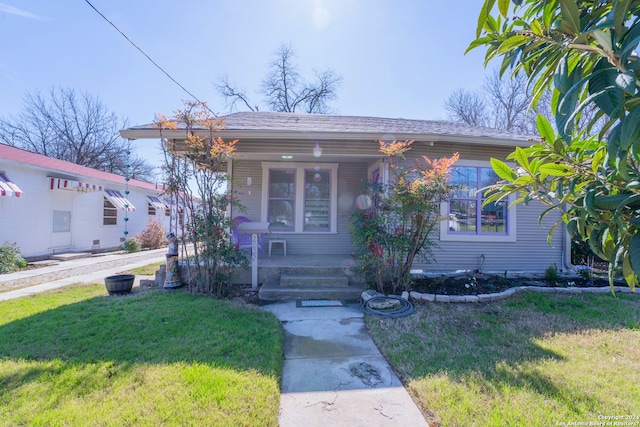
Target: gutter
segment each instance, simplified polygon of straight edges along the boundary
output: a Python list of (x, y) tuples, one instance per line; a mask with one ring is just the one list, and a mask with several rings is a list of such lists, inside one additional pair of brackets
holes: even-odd
[[(367, 140), (405, 140), (426, 141), (432, 143), (438, 142), (457, 143), (483, 144), (512, 147), (518, 146), (527, 148), (533, 144), (529, 139), (506, 139), (480, 135), (432, 134), (403, 133), (385, 132), (387, 133), (373, 132), (316, 131), (293, 131), (264, 129), (260, 130), (241, 130), (226, 129), (214, 133), (226, 139), (277, 140), (333, 140), (344, 141)], [(156, 128), (131, 128), (121, 130), (120, 133), (123, 138), (130, 139), (160, 139), (160, 131)], [(185, 140), (185, 129), (177, 129), (175, 130), (162, 130), (162, 136), (167, 139)], [(199, 132), (195, 130), (197, 134), (209, 135), (209, 131), (203, 130)]]
[(562, 269), (565, 273), (567, 272), (574, 271), (576, 267), (572, 264), (571, 257), (571, 237), (568, 232), (566, 224), (562, 224)]

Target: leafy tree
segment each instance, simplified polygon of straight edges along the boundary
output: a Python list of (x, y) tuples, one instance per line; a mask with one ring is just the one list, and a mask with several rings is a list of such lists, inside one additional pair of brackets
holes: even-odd
[(85, 92), (79, 93), (70, 88), (52, 88), (47, 97), (39, 92), (27, 94), (23, 111), (16, 116), (0, 119), (0, 142), (47, 156), (104, 171), (124, 175), (129, 163), (129, 174), (138, 179), (149, 180), (153, 179), (153, 167), (137, 156), (127, 156), (127, 143), (120, 136), (119, 131), (127, 126), (127, 122), (108, 110), (99, 99)]
[[(638, 88), (640, 64), (636, 51), (640, 37), (640, 0), (621, 0), (606, 2), (587, 0), (559, 0), (542, 2), (534, 0), (499, 0), (497, 13), (493, 11), (495, 0), (485, 0), (478, 19), (477, 38), (468, 48), (486, 47), (486, 62), (502, 57), (501, 72), (523, 73), (528, 76), (535, 105), (544, 92), (552, 88), (552, 110), (555, 126), (540, 115), (537, 120), (541, 141), (527, 149), (518, 148), (508, 158), (518, 164), (515, 169), (498, 160), (492, 159), (494, 169), (505, 182), (490, 189), (498, 191), (487, 199), (487, 203), (511, 194), (519, 194), (519, 202), (540, 201), (550, 206), (541, 216), (554, 209), (561, 210), (569, 232), (579, 234), (597, 255), (610, 262), (610, 277), (612, 281), (615, 269), (620, 267), (627, 282), (633, 289), (637, 283), (640, 270), (640, 95)], [(590, 108), (596, 112), (583, 129), (577, 125), (584, 112)], [(600, 119), (603, 124), (602, 130), (591, 135), (592, 128)]]
[[(226, 214), (226, 209), (230, 205), (239, 207), (239, 203), (227, 187), (226, 162), (235, 155), (235, 145), (237, 140), (227, 141), (215, 136), (216, 131), (222, 129), (224, 120), (213, 117), (205, 103), (185, 102), (185, 108), (174, 112), (175, 121), (159, 115), (156, 125), (159, 129), (165, 157), (164, 171), (166, 176), (167, 190), (174, 207), (185, 206), (181, 214), (177, 208), (173, 213), (170, 231), (181, 239), (186, 253), (186, 245), (191, 244), (193, 248), (192, 256), (188, 265), (195, 269), (195, 274), (189, 274), (189, 290), (194, 293), (204, 293), (223, 296), (231, 282), (233, 270), (236, 266), (248, 267), (247, 260), (239, 249), (234, 246), (227, 231), (232, 228), (232, 220)], [(179, 129), (184, 129), (184, 143), (178, 144), (163, 137), (163, 131)]]
[(359, 264), (367, 281), (374, 284), (380, 293), (388, 291), (395, 293), (404, 290), (411, 282), (410, 269), (417, 256), (429, 261), (434, 244), (433, 235), (443, 218), (440, 213), (440, 204), (449, 199), (454, 187), (449, 182), (450, 167), (458, 158), (457, 153), (453, 157), (433, 160), (425, 156), (418, 160), (413, 168), (403, 167), (400, 162), (414, 141), (394, 142), (388, 145), (380, 140), (380, 151), (388, 158), (391, 176), (390, 185), (386, 186), (376, 183), (368, 183), (368, 198), (366, 203), (359, 203), (360, 207), (351, 217), (351, 232), (355, 246), (359, 248)]
[[(296, 53), (290, 45), (282, 45), (274, 52), (272, 61), (269, 65), (258, 92), (264, 97), (264, 101), (270, 111), (281, 112), (300, 112), (324, 114), (330, 112), (329, 103), (337, 98), (337, 91), (342, 78), (330, 70), (315, 73), (315, 82), (308, 82), (303, 80), (298, 71), (295, 61)], [(246, 91), (229, 82), (228, 77), (221, 77), (217, 85), (218, 91), (225, 99), (229, 107), (233, 110), (239, 102), (252, 111), (258, 111), (260, 106), (251, 103)]]

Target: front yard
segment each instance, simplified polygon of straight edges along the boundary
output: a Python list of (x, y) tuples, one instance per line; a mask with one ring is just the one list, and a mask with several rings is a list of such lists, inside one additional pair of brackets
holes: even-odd
[(553, 295), (528, 292), (499, 303), (481, 304), (419, 304), (414, 315), (396, 320), (367, 316), (367, 325), (377, 345), (399, 374), (410, 393), (431, 424), (437, 426), (566, 425), (570, 423), (597, 423), (613, 416), (630, 417), (618, 420), (640, 424), (640, 411), (640, 298), (636, 295)]
[(103, 285), (68, 287), (55, 292), (0, 303), (0, 425), (118, 425), (155, 426), (159, 425), (278, 426), (279, 382), (282, 366), (282, 330), (276, 318), (263, 310), (235, 306), (227, 302), (177, 291), (169, 293), (139, 289), (128, 296), (108, 297)]

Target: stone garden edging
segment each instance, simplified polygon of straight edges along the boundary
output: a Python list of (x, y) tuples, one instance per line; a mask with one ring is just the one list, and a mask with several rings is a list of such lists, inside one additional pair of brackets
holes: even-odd
[[(463, 303), (495, 302), (504, 300), (512, 296), (517, 293), (530, 290), (536, 292), (566, 294), (597, 294), (611, 292), (611, 287), (607, 286), (603, 287), (582, 288), (578, 287), (551, 287), (529, 286), (520, 286), (510, 288), (498, 293), (471, 295), (446, 295), (421, 293), (416, 291), (407, 292), (403, 292), (402, 297), (404, 299), (412, 298), (417, 301), (424, 302)], [(631, 289), (627, 287), (619, 286), (614, 286), (614, 292), (624, 294), (632, 294)]]

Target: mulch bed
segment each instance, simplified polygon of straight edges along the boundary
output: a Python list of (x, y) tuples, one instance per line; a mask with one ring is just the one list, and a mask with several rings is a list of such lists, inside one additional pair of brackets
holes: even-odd
[[(474, 273), (466, 274), (442, 275), (433, 275), (418, 277), (413, 286), (409, 290), (427, 294), (452, 295), (473, 295), (498, 293), (510, 288), (519, 286), (560, 287), (598, 287), (609, 286), (608, 278), (604, 277), (597, 277), (591, 280), (580, 277), (569, 277), (551, 281), (546, 280), (542, 277), (506, 277), (496, 274)], [(616, 285), (627, 286), (622, 282), (616, 281)]]

